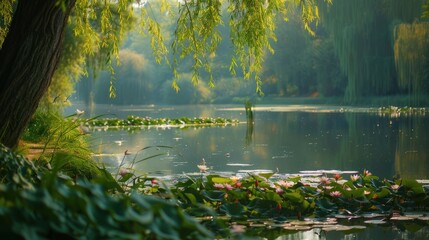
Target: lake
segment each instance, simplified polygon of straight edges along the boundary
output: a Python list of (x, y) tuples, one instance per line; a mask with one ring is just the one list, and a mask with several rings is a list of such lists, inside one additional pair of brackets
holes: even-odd
[[(255, 106), (254, 125), (247, 125), (244, 107), (240, 105), (143, 106), (134, 106), (118, 107), (103, 105), (94, 107), (90, 114), (85, 108), (87, 116), (96, 116), (125, 118), (129, 115), (157, 118), (204, 117), (220, 117), (238, 119), (242, 123), (234, 125), (206, 127), (188, 126), (190, 127), (157, 126), (117, 130), (94, 129), (91, 135), (91, 144), (98, 155), (97, 159), (112, 168), (117, 167), (124, 158), (126, 162), (148, 158), (134, 166), (143, 173), (167, 175), (194, 172), (198, 171), (197, 165), (204, 159), (212, 171), (221, 172), (234, 172), (259, 169), (289, 173), (297, 173), (301, 171), (320, 170), (362, 171), (366, 169), (376, 175), (390, 179), (395, 176), (423, 179), (429, 179), (429, 115), (423, 114), (410, 116), (384, 115), (374, 109), (333, 106), (275, 105), (267, 105)], [(167, 146), (171, 148), (152, 148), (141, 151), (135, 155), (140, 149), (153, 146)], [(158, 154), (164, 154), (155, 158), (149, 158)], [(132, 154), (124, 156), (125, 151)]]
[[(96, 116), (125, 118), (129, 115), (156, 118), (205, 117), (219, 117), (237, 119), (242, 123), (233, 125), (206, 127), (186, 126), (157, 126), (123, 129), (92, 129), (90, 135), (91, 143), (96, 154), (95, 158), (114, 172), (122, 161), (127, 167), (134, 161), (144, 160), (134, 165), (139, 174), (148, 174), (162, 177), (185, 173), (198, 173), (197, 165), (204, 159), (211, 172), (244, 172), (254, 170), (277, 171), (284, 174), (299, 174), (316, 170), (362, 171), (366, 169), (378, 176), (390, 179), (395, 176), (418, 179), (429, 179), (429, 116), (422, 114), (410, 116), (400, 115), (383, 115), (375, 109), (334, 106), (272, 105), (256, 106), (254, 124), (247, 124), (244, 107), (240, 105), (149, 106), (137, 106), (117, 107), (104, 105), (95, 107), (90, 111), (78, 105), (68, 109), (68, 113), (73, 113), (76, 109), (85, 110), (86, 117)], [(366, 224), (366, 230), (355, 233), (347, 233), (336, 231), (320, 233), (315, 230), (286, 233), (275, 239), (427, 239), (429, 232), (428, 226), (412, 222), (381, 226)]]

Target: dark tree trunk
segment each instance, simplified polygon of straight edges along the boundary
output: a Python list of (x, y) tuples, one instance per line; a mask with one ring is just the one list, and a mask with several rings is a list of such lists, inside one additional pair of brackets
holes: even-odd
[(63, 39), (63, 35), (67, 22), (69, 14), (75, 3), (75, 0), (64, 0), (65, 8), (56, 6), (56, 0), (19, 0), (17, 8), (7, 35), (0, 52), (0, 142), (9, 147), (15, 147), (22, 133), (36, 109), (42, 96), (46, 91), (51, 82), (52, 76), (59, 60)]

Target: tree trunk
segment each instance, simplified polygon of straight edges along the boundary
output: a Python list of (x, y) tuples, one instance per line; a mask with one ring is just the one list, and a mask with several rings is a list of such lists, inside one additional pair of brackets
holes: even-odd
[[(15, 147), (21, 135), (38, 105), (41, 98), (46, 91), (51, 82), (52, 76), (59, 60), (63, 39), (63, 35), (68, 19), (69, 14), (75, 3), (75, 0), (65, 0), (61, 1), (51, 0), (20, 0), (7, 35), (0, 52), (0, 142), (9, 147)], [(64, 8), (55, 5), (57, 2), (64, 2)]]

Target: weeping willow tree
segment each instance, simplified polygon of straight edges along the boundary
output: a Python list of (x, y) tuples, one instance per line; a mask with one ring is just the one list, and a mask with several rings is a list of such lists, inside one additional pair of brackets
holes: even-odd
[(399, 87), (409, 92), (413, 102), (418, 104), (420, 95), (425, 93), (429, 93), (429, 77), (426, 72), (429, 71), (428, 59), (429, 61), (429, 22), (421, 22), (423, 23), (400, 24), (395, 27), (394, 35), (395, 39), (394, 44), (395, 60), (398, 76)]
[[(119, 60), (119, 45), (126, 31), (126, 24), (134, 14), (133, 8), (139, 8), (141, 24), (144, 28), (141, 32), (148, 32), (152, 37), (152, 44), (159, 59), (164, 59), (168, 52), (160, 26), (156, 20), (155, 9), (150, 8), (150, 1), (110, 0), (0, 0), (0, 41), (1, 45), (0, 56), (0, 116), (0, 142), (9, 147), (14, 147), (28, 122), (50, 85), (61, 58), (65, 31), (70, 22), (70, 16), (74, 16), (75, 26), (72, 32), (77, 36), (86, 36), (80, 50), (91, 57), (104, 48), (106, 54), (95, 63), (111, 62), (113, 58)], [(300, 8), (305, 25), (308, 27), (310, 22), (318, 18), (318, 9), (315, 0), (272, 0), (268, 1), (240, 0), (213, 0), (205, 1), (199, 0), (169, 1), (163, 0), (163, 6), (160, 10), (167, 14), (173, 5), (177, 6), (178, 11), (175, 38), (172, 49), (175, 56), (173, 66), (176, 60), (190, 56), (194, 61), (193, 67), (195, 71), (194, 83), (198, 81), (198, 71), (203, 68), (210, 73), (208, 58), (217, 46), (218, 41), (217, 28), (221, 23), (219, 16), (219, 6), (225, 2), (228, 6), (230, 16), (231, 38), (234, 48), (230, 67), (232, 73), (238, 65), (242, 68), (245, 78), (253, 77), (257, 83), (257, 89), (260, 93), (260, 74), (265, 50), (272, 51), (270, 41), (276, 39), (274, 32), (275, 26), (274, 21), (276, 14), (282, 14), (286, 19), (288, 8), (291, 4)], [(114, 77), (110, 85), (110, 95), (115, 96)], [(99, 23), (100, 29), (94, 27), (93, 22)], [(113, 21), (115, 13), (120, 21)], [(214, 85), (213, 79), (209, 79), (209, 84)], [(117, 8), (110, 8), (113, 3)], [(96, 11), (98, 5), (101, 11)]]
[(333, 5), (320, 4), (322, 22), (326, 25), (333, 36), (335, 49), (339, 58), (341, 68), (348, 78), (348, 84), (345, 93), (345, 99), (349, 102), (356, 102), (360, 97), (367, 96), (375, 96), (396, 93), (398, 89), (397, 72), (395, 65), (394, 41), (393, 30), (398, 23), (410, 23), (421, 17), (423, 0), (351, 0), (349, 1), (333, 1)]

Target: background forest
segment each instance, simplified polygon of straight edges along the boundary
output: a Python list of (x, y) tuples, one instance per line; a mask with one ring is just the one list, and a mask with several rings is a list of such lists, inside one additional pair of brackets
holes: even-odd
[[(275, 54), (266, 52), (261, 77), (263, 82), (262, 91), (267, 97), (316, 97), (341, 99), (344, 103), (357, 104), (370, 97), (403, 97), (409, 105), (421, 105), (426, 103), (429, 92), (429, 22), (422, 17), (423, 0), (375, 0), (352, 0), (344, 1), (334, 0), (332, 5), (327, 5), (321, 0), (319, 4), (320, 22), (312, 24), (313, 35), (305, 29), (299, 11), (293, 12), (286, 23), (279, 15), (276, 32), (278, 41), (272, 43)], [(67, 74), (58, 73), (47, 101), (52, 101), (59, 96), (71, 95), (73, 89), (72, 84), (65, 84), (64, 76), (72, 77), (77, 83), (74, 94), (70, 99), (83, 101), (88, 103), (129, 104), (157, 104), (220, 103), (233, 102), (245, 97), (256, 96), (254, 81), (243, 80), (243, 74), (237, 71), (236, 77), (230, 74), (232, 44), (229, 39), (228, 14), (223, 14), (223, 25), (219, 27), (222, 39), (217, 52), (208, 58), (212, 67), (215, 87), (211, 89), (207, 81), (199, 81), (197, 85), (192, 82), (192, 59), (184, 59), (178, 66), (180, 91), (176, 92), (172, 87), (175, 76), (170, 64), (159, 64), (152, 47), (154, 43), (150, 36), (141, 33), (142, 26), (130, 20), (129, 33), (124, 34), (119, 54), (120, 63), (112, 59), (106, 62), (97, 60), (103, 56), (103, 49), (88, 58), (87, 67), (103, 71), (96, 73), (88, 72), (85, 77), (80, 77), (83, 71), (81, 67), (83, 59), (78, 50), (85, 41), (79, 41), (70, 31), (66, 38), (66, 57), (67, 67), (73, 61), (75, 68), (67, 68)], [(175, 13), (159, 14), (161, 7), (157, 0), (140, 6), (148, 9), (162, 28), (164, 40), (167, 45), (171, 44), (176, 24), (171, 16)], [(109, 96), (112, 78), (116, 93), (116, 99)], [(208, 75), (202, 72), (201, 79), (207, 79)]]

